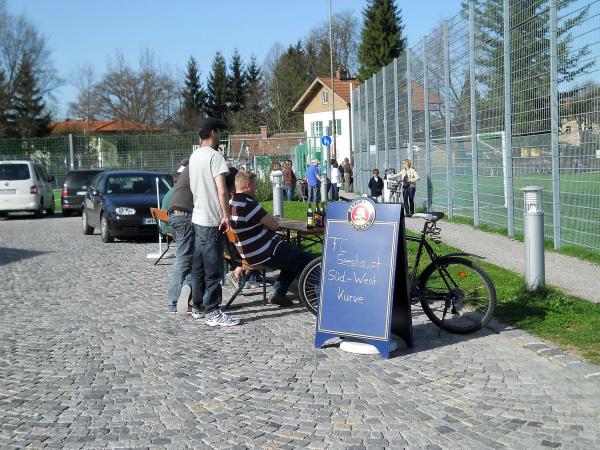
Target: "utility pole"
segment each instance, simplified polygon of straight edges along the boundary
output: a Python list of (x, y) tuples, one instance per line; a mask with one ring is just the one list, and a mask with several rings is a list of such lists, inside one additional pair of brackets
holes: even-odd
[[(331, 86), (332, 96), (331, 100), (332, 120), (332, 138), (333, 156), (336, 157), (337, 150), (336, 143), (336, 136), (337, 132), (335, 112), (335, 100), (334, 77), (333, 54), (333, 41), (332, 18), (332, 0), (329, 0), (329, 36), (330, 58), (330, 66)], [(332, 155), (331, 152), (331, 147), (327, 147), (327, 164), (331, 164), (330, 163)]]

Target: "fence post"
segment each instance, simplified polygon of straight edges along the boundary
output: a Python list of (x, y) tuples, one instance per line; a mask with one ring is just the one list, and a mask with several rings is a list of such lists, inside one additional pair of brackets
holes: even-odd
[(74, 158), (73, 139), (73, 135), (70, 133), (69, 132), (68, 139), (69, 147), (69, 151), (70, 169), (73, 170), (74, 168)]
[(358, 139), (356, 147), (358, 147), (358, 154), (355, 153), (354, 168), (356, 186), (355, 191), (360, 192), (361, 191), (360, 178), (358, 175), (362, 169), (362, 155), (363, 151), (362, 144), (362, 137), (363, 133), (362, 128), (362, 119), (361, 96), (361, 89), (363, 85), (361, 83), (357, 89), (357, 102), (358, 120), (354, 122), (358, 124)]
[(382, 100), (383, 114), (384, 142), (384, 169), (387, 169), (389, 166), (389, 156), (388, 135), (387, 131), (388, 131), (387, 105), (387, 84), (386, 76), (387, 66), (383, 67), (382, 76), (383, 96)]
[(512, 97), (511, 74), (510, 32), (510, 0), (503, 0), (503, 30), (504, 46), (503, 50), (504, 56), (504, 106), (505, 110), (504, 119), (504, 133), (503, 152), (504, 174), (504, 192), (507, 211), (507, 224), (509, 237), (514, 238), (514, 210), (513, 187), (512, 150)]
[(394, 85), (394, 109), (395, 131), (395, 147), (397, 156), (396, 165), (398, 165), (400, 158), (400, 130), (399, 107), (399, 100), (398, 77), (398, 60), (396, 57), (393, 61), (394, 67), (394, 77), (393, 81)]
[(480, 225), (479, 215), (478, 180), (478, 162), (477, 139), (477, 122), (476, 99), (476, 93), (475, 84), (476, 80), (475, 73), (475, 30), (474, 7), (474, 0), (469, 0), (469, 69), (470, 91), (470, 112), (472, 159), (472, 177), (473, 199), (473, 218), (475, 227)]
[(406, 48), (407, 66), (406, 70), (407, 86), (407, 105), (408, 127), (407, 158), (413, 161), (413, 119), (412, 115), (413, 111), (412, 102), (412, 86), (411, 63), (411, 52), (410, 48)]
[[(374, 73), (372, 78), (373, 88), (373, 128), (374, 134), (375, 156), (375, 163), (374, 167), (379, 167), (379, 148), (378, 123), (377, 86), (376, 87), (377, 79), (377, 73)], [(372, 170), (374, 168), (369, 165), (368, 170)]]
[(361, 172), (359, 175), (361, 182), (361, 194), (365, 192), (366, 183), (363, 182), (363, 172), (365, 171), (365, 167), (369, 165), (370, 153), (369, 116), (368, 83), (369, 80), (365, 80), (364, 87), (365, 85), (365, 117), (366, 139), (366, 158), (367, 164), (362, 164), (361, 168)]
[(551, 122), (551, 140), (552, 162), (552, 178), (553, 200), (553, 230), (554, 248), (558, 250), (561, 246), (560, 211), (560, 153), (558, 137), (559, 112), (558, 93), (558, 60), (557, 37), (557, 0), (550, 0), (549, 16), (550, 24), (550, 96)]
[(447, 159), (447, 205), (448, 215), (451, 220), (453, 217), (453, 163), (452, 156), (451, 133), (450, 104), (450, 71), (449, 48), (449, 29), (448, 20), (445, 20), (443, 27), (444, 67), (444, 76), (445, 96), (444, 100), (445, 104), (445, 132)]
[(427, 171), (426, 175), (427, 179), (427, 210), (432, 211), (432, 200), (433, 192), (431, 162), (430, 120), (429, 113), (429, 89), (428, 72), (427, 68), (428, 64), (427, 56), (427, 50), (428, 36), (423, 36), (423, 77), (424, 75), (423, 92), (424, 118), (424, 127)]

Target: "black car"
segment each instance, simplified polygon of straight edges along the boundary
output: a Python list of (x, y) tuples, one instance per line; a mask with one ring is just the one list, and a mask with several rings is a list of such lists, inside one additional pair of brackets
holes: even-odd
[(150, 207), (157, 207), (158, 201), (162, 202), (164, 196), (172, 186), (172, 180), (169, 175), (157, 172), (129, 170), (109, 170), (96, 175), (89, 184), (83, 205), (82, 223), (83, 233), (87, 235), (93, 234), (95, 228), (100, 228), (101, 239), (106, 243), (114, 241), (114, 238), (127, 238), (157, 234), (156, 224), (150, 213)]
[(81, 214), (83, 201), (87, 192), (87, 188), (93, 177), (99, 173), (104, 171), (106, 169), (84, 169), (82, 170), (75, 170), (69, 171), (66, 175), (61, 194), (61, 203), (63, 216), (67, 217), (73, 214)]

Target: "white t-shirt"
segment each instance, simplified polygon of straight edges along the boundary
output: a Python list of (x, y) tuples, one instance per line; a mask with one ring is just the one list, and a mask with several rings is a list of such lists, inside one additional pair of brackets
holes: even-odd
[(210, 227), (218, 227), (222, 218), (222, 213), (218, 195), (217, 187), (215, 178), (220, 175), (228, 175), (229, 169), (223, 156), (217, 151), (208, 146), (202, 146), (191, 155), (189, 165), (190, 187), (193, 195), (194, 205), (192, 217), (192, 222), (198, 225)]
[(331, 182), (332, 184), (336, 184), (340, 183), (340, 173), (338, 168), (332, 167), (331, 168), (331, 177), (330, 175)]

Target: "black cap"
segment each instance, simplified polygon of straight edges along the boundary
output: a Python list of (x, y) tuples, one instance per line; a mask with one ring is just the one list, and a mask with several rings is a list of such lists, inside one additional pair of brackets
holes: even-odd
[(224, 122), (218, 119), (211, 117), (206, 117), (201, 119), (200, 120), (198, 126), (199, 132), (209, 132), (213, 130), (226, 130), (228, 127)]

